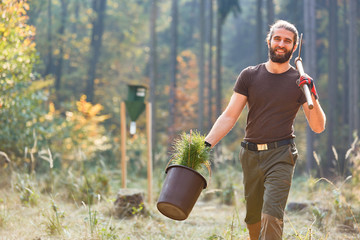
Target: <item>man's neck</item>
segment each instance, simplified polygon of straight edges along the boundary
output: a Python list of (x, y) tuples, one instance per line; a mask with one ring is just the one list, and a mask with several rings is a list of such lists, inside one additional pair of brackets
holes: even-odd
[(291, 66), (289, 62), (290, 61), (288, 61), (284, 63), (279, 63), (273, 62), (270, 60), (268, 60), (265, 64), (266, 69), (271, 73), (278, 74), (284, 73), (284, 72), (288, 71)]

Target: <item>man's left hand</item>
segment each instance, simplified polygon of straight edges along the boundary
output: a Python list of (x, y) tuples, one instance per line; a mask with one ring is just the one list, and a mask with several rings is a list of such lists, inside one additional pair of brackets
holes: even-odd
[(297, 82), (298, 86), (301, 87), (305, 84), (307, 84), (309, 87), (312, 94), (314, 95), (315, 99), (318, 99), (318, 96), (313, 79), (310, 76), (306, 75), (305, 76), (301, 76), (299, 80)]

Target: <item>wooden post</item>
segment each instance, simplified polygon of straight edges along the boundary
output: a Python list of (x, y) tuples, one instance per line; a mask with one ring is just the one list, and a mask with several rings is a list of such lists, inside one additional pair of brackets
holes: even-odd
[(121, 130), (121, 161), (122, 181), (122, 188), (126, 188), (127, 171), (126, 146), (126, 112), (125, 103), (123, 102), (121, 102), (120, 110)]
[(148, 152), (147, 154), (148, 156), (147, 170), (148, 184), (148, 203), (151, 204), (152, 202), (152, 174), (152, 167), (153, 169), (152, 162), (152, 123), (151, 118), (152, 120), (151, 111), (152, 106), (150, 102), (149, 102), (147, 103), (146, 104), (146, 114), (147, 132)]

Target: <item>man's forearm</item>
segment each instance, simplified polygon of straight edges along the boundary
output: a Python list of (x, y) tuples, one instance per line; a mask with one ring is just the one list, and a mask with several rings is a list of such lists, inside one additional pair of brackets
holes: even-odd
[(244, 108), (247, 101), (247, 97), (244, 95), (234, 92), (225, 111), (219, 116), (209, 133), (206, 137), (205, 140), (207, 142), (214, 146), (232, 129), (239, 117), (241, 113)]
[(316, 133), (320, 133), (325, 130), (326, 117), (324, 112), (318, 100), (315, 99), (314, 96), (312, 96), (314, 104), (314, 108), (311, 110), (309, 110), (308, 117), (308, 122), (311, 129)]
[(216, 120), (216, 121), (212, 128), (204, 140), (212, 145), (212, 147), (216, 145), (223, 137), (227, 135), (228, 132), (232, 129), (235, 124), (237, 120), (237, 119), (230, 117), (228, 117), (223, 114)]

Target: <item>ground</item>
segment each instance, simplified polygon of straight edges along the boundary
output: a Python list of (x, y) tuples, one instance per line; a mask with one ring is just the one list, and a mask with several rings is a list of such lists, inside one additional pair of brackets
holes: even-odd
[[(114, 218), (114, 203), (120, 184), (119, 172), (109, 171), (96, 172), (86, 178), (80, 175), (58, 173), (51, 175), (50, 180), (51, 185), (46, 184), (46, 178), (32, 178), (27, 175), (13, 174), (12, 184), (0, 185), (0, 240), (36, 240), (57, 239), (72, 240), (113, 239), (126, 240), (130, 239), (159, 240), (173, 239), (178, 240), (210, 240), (221, 239), (228, 240), (247, 239), (248, 233), (244, 222), (245, 210), (241, 172), (231, 168), (214, 171), (209, 187), (203, 191), (188, 218), (183, 221), (172, 220), (162, 215), (156, 208), (156, 200), (160, 193), (163, 177), (155, 178), (153, 192), (154, 200), (150, 205), (145, 197), (145, 207), (133, 208), (133, 217), (122, 219)], [(299, 176), (294, 178), (288, 202), (296, 202), (305, 203), (309, 206), (299, 211), (286, 211), (284, 219), (284, 232), (283, 239), (290, 240), (347, 240), (360, 239), (359, 229), (360, 209), (360, 191), (356, 180), (349, 178), (332, 182), (326, 179), (319, 179), (306, 176)], [(107, 194), (95, 196), (92, 206), (76, 199), (84, 195), (75, 192), (82, 190), (83, 183), (80, 179), (87, 179), (93, 188), (101, 189), (103, 184), (111, 189)], [(141, 188), (146, 193), (146, 179), (142, 180), (135, 176), (129, 179), (129, 188)], [(51, 186), (58, 186), (51, 190)], [(53, 184), (62, 182), (65, 184)], [(145, 210), (145, 214), (139, 214)], [(107, 183), (106, 179), (112, 180)]]
[[(111, 216), (112, 208), (114, 199), (99, 199), (91, 206), (84, 204), (77, 204), (73, 202), (64, 200), (61, 194), (43, 194), (39, 196), (36, 206), (21, 203), (18, 192), (8, 189), (1, 189), (0, 194), (0, 240), (21, 239), (37, 240), (52, 239), (139, 239), (153, 240), (164, 239), (192, 239), (196, 240), (211, 239), (246, 239), (248, 235), (243, 219), (245, 213), (243, 199), (235, 189), (235, 202), (230, 205), (224, 204), (224, 199), (214, 194), (210, 197), (206, 196), (206, 190), (203, 192), (190, 215), (185, 221), (174, 221), (164, 216), (156, 210), (155, 202), (150, 205), (146, 203), (145, 208), (148, 214), (142, 215), (137, 215), (134, 209), (134, 217), (126, 219), (116, 219)], [(306, 209), (299, 212), (287, 212), (285, 218), (284, 239), (360, 239), (356, 226), (351, 231), (341, 226), (325, 216), (322, 220), (322, 224), (318, 224), (314, 210)], [(299, 197), (301, 193), (294, 193), (288, 201), (304, 201)]]

